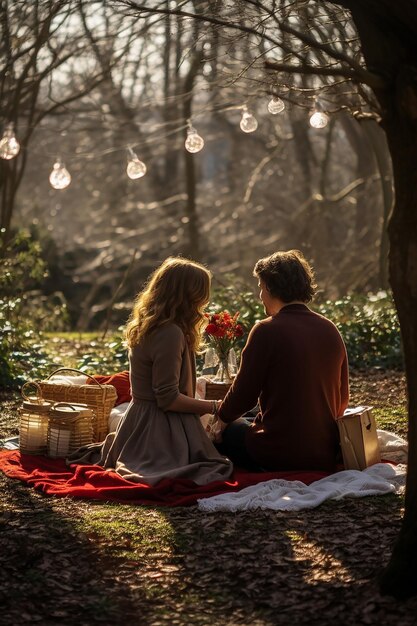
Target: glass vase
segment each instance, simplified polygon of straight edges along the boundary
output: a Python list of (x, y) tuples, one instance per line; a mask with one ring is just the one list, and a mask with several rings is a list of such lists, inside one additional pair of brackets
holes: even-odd
[(206, 349), (202, 373), (204, 376), (208, 376), (212, 378), (216, 375), (217, 367), (219, 363), (219, 359), (215, 350), (213, 347), (209, 347)]
[(228, 383), (232, 383), (232, 378), (229, 366), (229, 351), (225, 354), (219, 355), (219, 364), (216, 375), (214, 379), (217, 382)]

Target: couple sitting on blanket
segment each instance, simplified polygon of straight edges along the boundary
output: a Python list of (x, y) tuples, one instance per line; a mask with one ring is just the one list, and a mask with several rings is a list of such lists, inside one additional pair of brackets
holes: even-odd
[[(202, 484), (217, 480), (227, 480), (232, 474), (233, 464), (251, 471), (298, 470), (335, 471), (339, 447), (338, 429), (335, 418), (343, 413), (348, 404), (348, 371), (346, 350), (342, 338), (332, 322), (310, 310), (306, 305), (313, 297), (315, 285), (312, 269), (300, 252), (293, 250), (274, 254), (257, 262), (254, 269), (267, 317), (252, 328), (242, 355), (240, 367), (232, 386), (222, 402), (195, 398), (195, 353), (199, 348), (205, 321), (204, 310), (209, 301), (211, 274), (203, 265), (181, 258), (169, 258), (153, 273), (144, 289), (138, 294), (126, 331), (129, 354), (132, 399), (115, 432), (108, 435), (104, 442), (80, 448), (69, 457), (69, 463), (94, 464), (114, 470), (126, 479), (153, 485), (165, 478), (184, 478)], [(213, 444), (203, 428), (199, 416), (213, 412), (218, 418), (219, 443)], [(260, 411), (252, 423), (241, 417), (259, 402)]]

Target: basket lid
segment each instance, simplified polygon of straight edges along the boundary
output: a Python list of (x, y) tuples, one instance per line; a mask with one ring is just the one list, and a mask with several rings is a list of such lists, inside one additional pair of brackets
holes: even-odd
[(86, 404), (80, 403), (76, 403), (78, 404), (71, 403), (71, 406), (77, 411), (78, 411), (80, 416), (92, 416), (93, 414), (93, 410)]
[(65, 403), (56, 403), (51, 409), (51, 417), (74, 418), (81, 416), (91, 416), (93, 413), (91, 409), (85, 404)]
[(36, 397), (28, 397), (28, 399), (23, 401), (23, 409), (24, 409), (30, 412), (37, 413), (47, 413), (50, 409), (53, 403), (44, 400), (40, 400)]
[(74, 405), (65, 404), (60, 405), (54, 405), (51, 409), (50, 413), (52, 417), (65, 417), (69, 418), (78, 417), (79, 411), (72, 406)]

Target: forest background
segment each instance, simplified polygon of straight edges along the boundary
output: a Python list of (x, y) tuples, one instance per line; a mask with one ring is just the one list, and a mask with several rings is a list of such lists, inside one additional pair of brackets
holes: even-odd
[[(254, 261), (277, 249), (300, 248), (315, 267), (320, 290), (314, 306), (337, 322), (347, 343), (352, 367), (403, 368), (398, 322), (388, 285), (388, 219), (394, 202), (392, 166), (385, 135), (379, 123), (387, 113), (375, 96), (405, 57), (390, 54), (390, 45), (408, 48), (410, 37), (399, 38), (396, 28), (388, 46), (362, 46), (356, 28), (363, 17), (355, 2), (261, 1), (163, 0), (159, 2), (36, 0), (30, 3), (1, 1), (0, 117), (3, 127), (12, 122), (22, 150), (16, 159), (0, 162), (0, 215), (1, 259), (0, 346), (1, 386), (18, 387), (27, 377), (48, 375), (56, 364), (74, 364), (88, 371), (107, 372), (127, 366), (118, 328), (125, 322), (134, 296), (152, 269), (169, 254), (182, 254), (206, 262), (214, 273), (213, 307), (239, 310), (248, 329), (262, 313), (251, 276)], [(62, 159), (73, 179), (65, 190), (51, 189), (47, 179), (56, 159)], [(132, 148), (147, 167), (147, 174), (137, 181), (126, 177), (127, 156)], [(194, 156), (183, 149), (190, 122), (205, 139), (205, 148)], [(389, 10), (381, 1), (379, 19), (366, 22), (386, 34), (391, 9), (397, 19), (404, 2)], [(258, 129), (246, 135), (238, 128), (244, 105), (258, 118)], [(308, 116), (319, 107), (330, 117), (325, 129), (312, 129)], [(364, 54), (383, 52), (383, 71), (365, 67)], [(65, 350), (50, 349), (50, 337), (58, 341), (61, 330), (77, 331), (64, 339)], [(285, 103), (285, 111), (272, 116), (267, 107), (274, 95)], [(95, 331), (94, 340), (85, 342), (80, 332)], [(355, 20), (341, 7), (351, 4)], [(405, 402), (402, 398), (400, 418), (405, 416)], [(40, 340), (43, 331), (51, 334)]]
[[(384, 350), (387, 331), (396, 347), (390, 365), (401, 366), (398, 327), (389, 292), (387, 222), (393, 199), (392, 171), (385, 136), (370, 106), (350, 81), (304, 75), (281, 75), (280, 82), (264, 68), (265, 44), (259, 49), (251, 39), (178, 15), (148, 15), (138, 21), (114, 2), (36, 2), (26, 6), (21, 3), (2, 3), (3, 52), (1, 114), (4, 123), (13, 121), (21, 146), (21, 155), (12, 161), (0, 161), (1, 225), (3, 266), (0, 273), (2, 350), (27, 364), (27, 352), (20, 328), (28, 337), (34, 331), (117, 329), (127, 318), (133, 298), (151, 271), (168, 255), (182, 254), (205, 262), (214, 273), (214, 298), (219, 306), (240, 311), (248, 327), (263, 314), (256, 302), (256, 285), (251, 275), (255, 260), (278, 249), (300, 248), (315, 267), (319, 289), (317, 306), (329, 313), (329, 299), (338, 303), (333, 318), (340, 323), (352, 324), (357, 331), (365, 319), (369, 321), (365, 343), (358, 345), (352, 336), (352, 364), (367, 364), (369, 349), (376, 340), (375, 307), (384, 318), (380, 349)], [(61, 190), (52, 189), (47, 179), (56, 159), (61, 159), (72, 176), (71, 186)], [(327, 37), (338, 36), (346, 26), (352, 38), (338, 46), (353, 46), (354, 28), (338, 14), (339, 21), (324, 21), (320, 27)], [(192, 155), (183, 148), (190, 121), (205, 140), (204, 150)], [(130, 148), (147, 166), (145, 177), (132, 181), (125, 173)], [(255, 133), (243, 133), (238, 125), (245, 105), (259, 122)], [(323, 129), (312, 129), (308, 118), (318, 105), (329, 114), (329, 123)], [(158, 7), (202, 12), (204, 2), (160, 3)], [(284, 111), (272, 116), (267, 105), (275, 95), (286, 105)], [(305, 18), (320, 18), (321, 9), (305, 5)], [(16, 380), (16, 368), (3, 377)]]

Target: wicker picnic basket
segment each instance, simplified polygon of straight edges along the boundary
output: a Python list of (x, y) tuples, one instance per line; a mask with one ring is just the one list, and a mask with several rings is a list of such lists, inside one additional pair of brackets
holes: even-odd
[[(42, 455), (46, 453), (47, 441), (47, 434), (49, 418), (49, 413), (52, 403), (45, 400), (42, 394), (40, 386), (37, 382), (31, 381), (24, 384), (21, 391), (24, 400), (22, 406), (19, 410), (19, 448), (22, 453), (29, 454)], [(27, 395), (26, 390), (31, 387), (35, 387), (36, 395)]]
[(210, 381), (207, 381), (206, 384), (205, 399), (210, 400), (222, 400), (225, 396), (229, 389), (232, 383), (226, 383)]
[(94, 434), (94, 427), (95, 415), (92, 409), (88, 408), (86, 404), (72, 404), (61, 402), (53, 405), (50, 411), (49, 416), (47, 443), (47, 455), (54, 458), (67, 456), (82, 446), (87, 445), (93, 442)]
[[(94, 428), (94, 441), (103, 441), (108, 433), (108, 422), (110, 413), (115, 404), (117, 397), (116, 388), (111, 385), (103, 385), (99, 383), (91, 376), (81, 371), (70, 368), (59, 368), (53, 372), (47, 379), (38, 383), (41, 389), (43, 398), (55, 402), (62, 402), (80, 404), (85, 404), (88, 408), (92, 409), (95, 415)], [(62, 372), (74, 372), (80, 375), (84, 375), (93, 380), (94, 384), (73, 385), (69, 384), (51, 382), (51, 378), (55, 375)]]

